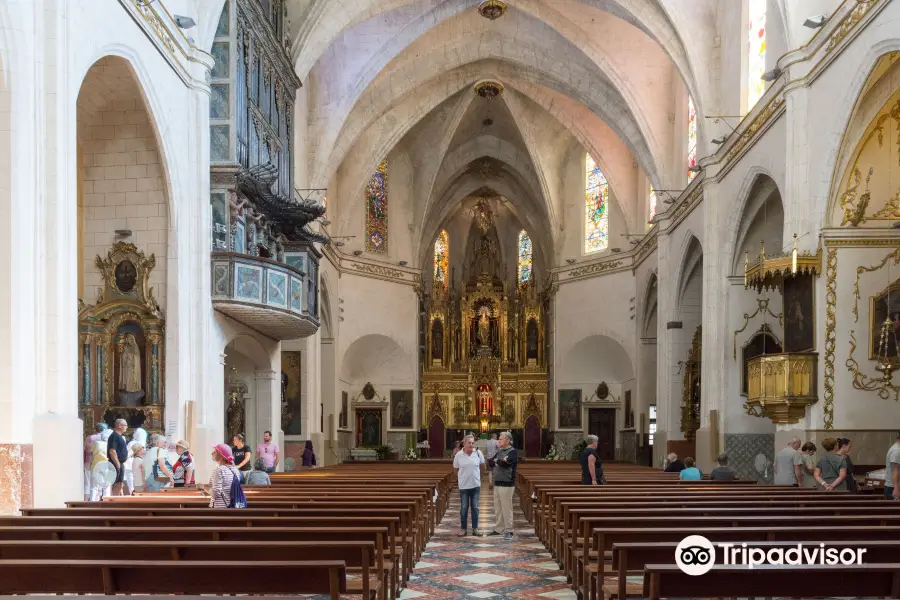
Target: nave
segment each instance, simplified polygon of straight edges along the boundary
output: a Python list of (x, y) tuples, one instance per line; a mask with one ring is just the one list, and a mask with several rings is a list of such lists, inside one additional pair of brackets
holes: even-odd
[[(540, 540), (536, 537), (534, 528), (525, 517), (518, 501), (514, 503), (515, 536), (512, 542), (504, 541), (503, 536), (472, 536), (458, 537), (460, 500), (457, 494), (452, 494), (448, 510), (434, 536), (427, 545), (422, 559), (415, 567), (409, 587), (401, 593), (400, 599), (448, 599), (491, 598), (497, 600), (508, 598), (548, 598), (556, 600), (576, 599), (576, 595), (566, 582), (566, 577)], [(485, 480), (482, 486), (479, 504), (479, 527), (489, 532), (495, 522), (493, 495)]]

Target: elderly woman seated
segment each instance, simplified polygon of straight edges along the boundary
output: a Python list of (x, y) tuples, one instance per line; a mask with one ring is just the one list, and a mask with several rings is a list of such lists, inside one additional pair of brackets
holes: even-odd
[(254, 469), (247, 473), (245, 483), (248, 485), (270, 485), (271, 481), (269, 476), (265, 469), (265, 465), (261, 457), (254, 462)]

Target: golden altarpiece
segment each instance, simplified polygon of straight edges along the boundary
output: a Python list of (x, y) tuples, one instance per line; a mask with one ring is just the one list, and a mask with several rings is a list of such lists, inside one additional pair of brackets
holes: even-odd
[(522, 429), (526, 445), (530, 439), (540, 445), (541, 428), (547, 424), (547, 376), (544, 333), (545, 314), (543, 296), (537, 292), (533, 274), (522, 284), (510, 286), (503, 275), (508, 272), (503, 264), (491, 208), (485, 198), (476, 205), (473, 250), (463, 273), (469, 272), (456, 290), (451, 276), (435, 280), (432, 294), (423, 301), (426, 316), (424, 364), (422, 370), (422, 414), (433, 456), (445, 445), (444, 429), (475, 430)]
[(147, 256), (130, 243), (116, 242), (105, 257), (96, 256), (96, 265), (104, 280), (104, 286), (99, 292), (95, 304), (88, 306), (79, 299), (79, 399), (80, 413), (86, 432), (99, 420), (112, 425), (118, 417), (126, 419), (130, 428), (142, 427), (152, 433), (162, 433), (164, 429), (164, 319), (149, 283), (149, 276), (156, 264), (155, 255)]

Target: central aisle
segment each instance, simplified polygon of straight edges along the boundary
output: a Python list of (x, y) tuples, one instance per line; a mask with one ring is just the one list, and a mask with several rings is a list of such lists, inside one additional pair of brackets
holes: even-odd
[[(534, 535), (534, 530), (524, 517), (518, 503), (518, 494), (514, 501), (515, 538), (510, 542), (504, 541), (503, 536), (479, 537), (472, 536), (458, 537), (460, 501), (458, 491), (454, 491), (450, 507), (412, 575), (409, 587), (401, 593), (400, 600), (417, 598), (454, 599), (489, 598), (500, 600), (507, 598), (546, 598), (558, 600), (574, 600), (576, 596), (566, 583), (566, 578), (545, 548)], [(485, 483), (481, 489), (479, 527), (488, 532), (494, 524), (493, 493)]]

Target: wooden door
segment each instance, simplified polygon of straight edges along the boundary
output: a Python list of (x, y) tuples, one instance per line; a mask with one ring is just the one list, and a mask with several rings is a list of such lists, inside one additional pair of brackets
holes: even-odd
[(444, 423), (440, 416), (435, 415), (430, 422), (428, 430), (429, 454), (429, 458), (444, 458), (445, 434), (446, 432)]
[(537, 459), (541, 458), (540, 454), (541, 440), (541, 429), (536, 415), (531, 415), (525, 422), (523, 435), (524, 439), (524, 450), (526, 458)]
[(589, 434), (598, 436), (598, 452), (602, 461), (611, 461), (615, 459), (615, 440), (616, 430), (615, 423), (616, 413), (615, 409), (609, 408), (591, 408), (589, 411)]

